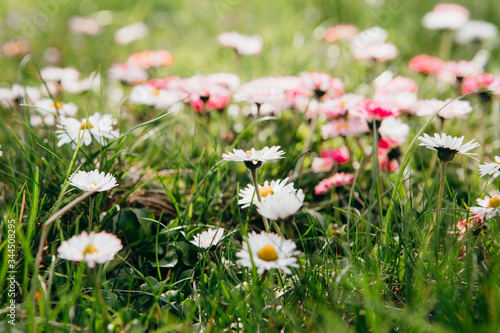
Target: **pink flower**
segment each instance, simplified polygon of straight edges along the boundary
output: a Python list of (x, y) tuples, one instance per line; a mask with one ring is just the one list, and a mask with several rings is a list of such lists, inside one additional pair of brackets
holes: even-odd
[(377, 43), (375, 44), (367, 44), (362, 46), (352, 47), (351, 51), (353, 56), (355, 60), (363, 60), (381, 62), (385, 62), (394, 59), (398, 54), (398, 49), (394, 44), (390, 43)]
[(320, 195), (325, 194), (330, 188), (342, 186), (347, 185), (351, 185), (354, 180), (354, 174), (341, 172), (336, 174), (329, 178), (324, 179), (318, 183), (315, 188), (315, 194)]
[(474, 77), (465, 78), (462, 84), (462, 94), (466, 94), (482, 90), (489, 90), (490, 86), (495, 80), (494, 75), (489, 73), (485, 73)]
[(136, 84), (141, 83), (147, 80), (148, 76), (147, 72), (143, 69), (134, 66), (130, 66), (124, 63), (116, 63), (111, 66), (108, 72), (108, 77), (112, 80), (120, 81), (125, 84)]
[(350, 109), (354, 107), (364, 99), (364, 97), (360, 95), (350, 94), (346, 94), (336, 99), (331, 99), (321, 102), (318, 106), (318, 112), (327, 116), (331, 118), (336, 118), (345, 115)]
[(316, 173), (323, 172), (329, 172), (333, 167), (335, 163), (340, 164), (344, 164), (349, 162), (349, 152), (346, 147), (342, 147), (338, 149), (332, 149), (330, 148), (319, 152), (321, 157), (314, 157), (311, 166), (312, 170)]
[(414, 80), (410, 78), (401, 76), (397, 76), (383, 86), (379, 87), (375, 90), (375, 94), (391, 94), (405, 92), (418, 93), (418, 86)]
[(451, 84), (455, 84), (457, 80), (460, 80), (467, 77), (477, 76), (483, 73), (483, 68), (472, 61), (465, 61), (463, 60), (458, 62), (452, 61), (448, 61), (443, 64), (439, 69), (437, 74), (438, 80)]
[(385, 118), (390, 117), (398, 117), (400, 114), (399, 110), (393, 106), (376, 101), (369, 100), (365, 100), (358, 104), (350, 113), (351, 116), (358, 117), (370, 122), (374, 119), (379, 121)]
[(330, 98), (337, 98), (341, 96), (345, 93), (344, 87), (342, 81), (338, 78), (332, 78), (329, 74), (320, 72), (303, 72), (300, 76), (305, 87), (311, 91), (314, 92), (318, 99), (327, 94)]
[(333, 43), (339, 41), (350, 41), (358, 34), (358, 30), (356, 26), (349, 24), (338, 24), (337, 26), (331, 27), (326, 30), (323, 38), (325, 42), (329, 43)]
[(410, 70), (424, 74), (428, 75), (431, 74), (437, 74), (442, 66), (444, 61), (436, 57), (425, 54), (421, 54), (414, 57), (409, 61), (408, 66)]
[(138, 51), (129, 56), (126, 62), (128, 66), (137, 67), (144, 69), (157, 68), (157, 67), (168, 66), (172, 65), (174, 63), (174, 59), (171, 53), (165, 49), (155, 51), (151, 50)]
[(311, 164), (312, 171), (315, 173), (325, 172), (329, 172), (333, 167), (335, 161), (331, 158), (314, 157)]
[(342, 164), (349, 162), (349, 151), (347, 147), (340, 147), (342, 148), (334, 149), (329, 149), (321, 151), (320, 154), (323, 158), (332, 158), (335, 163)]
[(370, 131), (369, 130), (366, 120), (359, 118), (351, 118), (345, 119), (341, 118), (339, 119), (335, 119), (326, 124), (321, 126), (321, 130), (322, 136), (325, 140), (329, 138), (338, 136), (351, 137), (357, 136), (362, 133), (366, 133)]

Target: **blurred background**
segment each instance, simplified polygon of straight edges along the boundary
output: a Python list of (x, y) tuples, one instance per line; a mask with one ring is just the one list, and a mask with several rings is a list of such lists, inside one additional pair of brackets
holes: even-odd
[[(135, 50), (167, 48), (175, 58), (175, 65), (158, 69), (157, 76), (168, 75), (190, 76), (196, 74), (207, 74), (221, 71), (235, 72), (233, 51), (219, 45), (216, 38), (220, 32), (233, 30), (250, 35), (258, 34), (263, 38), (264, 46), (262, 54), (256, 57), (243, 57), (244, 80), (261, 76), (296, 75), (302, 71), (326, 71), (334, 76), (342, 75), (347, 88), (358, 80), (359, 68), (368, 65), (361, 63), (352, 63), (352, 69), (345, 69), (346, 64), (338, 61), (345, 50), (336, 45), (329, 45), (322, 41), (324, 29), (339, 23), (352, 23), (362, 30), (374, 26), (380, 26), (388, 30), (389, 40), (399, 48), (399, 57), (391, 64), (397, 67), (405, 64), (413, 56), (420, 53), (436, 54), (440, 36), (439, 31), (423, 29), (421, 22), (423, 15), (434, 7), (437, 1), (395, 0), (347, 0), (335, 1), (321, 0), (309, 1), (287, 0), (265, 1), (224, 0), (204, 1), (164, 1), (154, 0), (144, 1), (88, 0), (80, 1), (58, 0), (38, 1), (30, 0), (9, 0), (0, 7), (0, 43), (14, 40), (30, 42), (13, 48), (30, 47), (34, 64), (40, 68), (47, 66), (73, 66), (85, 74), (95, 71), (105, 72), (113, 62), (124, 61)], [(470, 1), (460, 0), (454, 2), (465, 6), (471, 11), (471, 19), (488, 21), (495, 23), (500, 16), (500, 7), (497, 0)], [(8, 86), (19, 80), (18, 69), (24, 54), (7, 54), (4, 45), (0, 63), (0, 84)], [(147, 33), (144, 37), (123, 45), (116, 43), (114, 36), (118, 29), (137, 22), (143, 22), (147, 27)], [(463, 48), (455, 43), (451, 58), (455, 60), (470, 60), (477, 50), (472, 47)], [(70, 28), (71, 19), (77, 17), (89, 18), (93, 21), (85, 34)], [(498, 52), (493, 52), (486, 71), (498, 73)], [(21, 80), (36, 79), (36, 70), (32, 67), (26, 67), (26, 73)]]

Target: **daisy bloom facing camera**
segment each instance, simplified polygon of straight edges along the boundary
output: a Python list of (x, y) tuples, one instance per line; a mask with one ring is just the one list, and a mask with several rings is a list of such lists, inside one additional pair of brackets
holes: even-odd
[(296, 256), (301, 252), (296, 250), (296, 246), (294, 242), (283, 238), (276, 234), (263, 232), (259, 234), (252, 232), (248, 236), (247, 240), (243, 244), (243, 249), (235, 254), (239, 259), (237, 263), (248, 268), (252, 268), (252, 261), (257, 269), (258, 274), (262, 273), (266, 270), (270, 270), (274, 268), (282, 270), (285, 274), (291, 274), (290, 267), (299, 267)]

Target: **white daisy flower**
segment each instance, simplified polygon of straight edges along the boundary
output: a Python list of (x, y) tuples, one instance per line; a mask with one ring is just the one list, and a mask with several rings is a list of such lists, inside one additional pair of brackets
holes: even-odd
[(493, 174), (493, 178), (499, 177), (500, 173), (500, 158), (499, 156), (495, 156), (495, 162), (485, 163), (486, 164), (479, 165), (480, 172), (480, 176), (482, 177), (486, 175), (490, 175)]
[(497, 26), (489, 22), (478, 20), (472, 20), (467, 22), (458, 29), (455, 36), (455, 41), (461, 44), (465, 44), (476, 41), (483, 41), (492, 38), (494, 38), (497, 34), (498, 31)]
[(189, 242), (200, 248), (207, 249), (213, 246), (217, 245), (222, 238), (224, 234), (224, 229), (222, 228), (214, 229), (216, 228), (211, 228), (193, 237), (195, 238)]
[(223, 32), (219, 34), (218, 39), (219, 43), (225, 47), (234, 48), (239, 55), (256, 55), (262, 52), (263, 45), (263, 41), (261, 37), (257, 35), (251, 36), (240, 34), (237, 32), (233, 31), (231, 32)]
[[(259, 185), (259, 192), (262, 199), (264, 199), (274, 195), (283, 189), (286, 188), (292, 191), (296, 191), (293, 187), (293, 183), (286, 185), (286, 184), (289, 179), (288, 177), (283, 180), (272, 180), (270, 183), (266, 180), (262, 186)], [(248, 186), (240, 191), (239, 195), (241, 198), (238, 202), (238, 204), (243, 206), (240, 208), (245, 208), (250, 207), (251, 203), (257, 202), (257, 198), (255, 194), (255, 187), (250, 184)]]
[(302, 190), (300, 189), (297, 191), (285, 188), (280, 191), (269, 197), (263, 198), (262, 202), (255, 202), (255, 204), (260, 215), (272, 220), (285, 219), (294, 214), (302, 207), (305, 196)]
[(498, 214), (500, 206), (500, 191), (495, 191), (489, 194), (491, 195), (486, 195), (484, 199), (478, 198), (477, 201), (479, 207), (469, 207), (469, 209), (475, 216), (479, 216), (485, 219), (488, 219), (494, 217)]
[(3, 155), (3, 151), (1, 149), (1, 144), (0, 147), (0, 157), (4, 156)]
[(114, 259), (115, 256), (123, 247), (119, 238), (112, 234), (105, 232), (96, 233), (92, 231), (89, 235), (85, 230), (80, 235), (74, 236), (68, 240), (61, 243), (57, 250), (60, 258), (78, 262), (85, 261), (89, 268), (94, 268), (96, 263), (103, 264)]
[(393, 117), (383, 119), (379, 128), (378, 131), (382, 138), (389, 138), (394, 141), (399, 145), (400, 145), (407, 141), (410, 129), (408, 124), (403, 123), (401, 120)]
[(110, 115), (101, 115), (98, 111), (94, 115), (90, 116), (86, 119), (79, 120), (72, 118), (61, 117), (61, 124), (56, 126), (60, 129), (56, 131), (59, 140), (58, 147), (71, 142), (74, 149), (75, 148), (81, 134), (83, 137), (82, 142), (87, 146), (91, 144), (92, 138), (102, 145), (106, 144), (106, 139), (113, 139), (119, 137), (119, 132), (111, 128), (118, 122)]
[(40, 73), (41, 78), (45, 81), (59, 82), (66, 81), (74, 81), (79, 79), (80, 75), (79, 71), (72, 67), (67, 67), (63, 68), (57, 67), (46, 67), (41, 70)]
[(117, 44), (121, 45), (125, 45), (129, 44), (134, 41), (140, 39), (144, 37), (148, 34), (149, 30), (148, 26), (142, 22), (138, 22), (125, 26), (124, 26), (116, 31), (114, 35), (114, 39)]
[(422, 20), (422, 24), (425, 28), (433, 30), (455, 30), (460, 27), (464, 25), (469, 19), (469, 11), (465, 7), (455, 4), (447, 4), (445, 3), (436, 5), (431, 12), (426, 13)]
[(253, 232), (248, 235), (248, 239), (243, 244), (242, 250), (236, 253), (236, 256), (240, 258), (237, 263), (243, 266), (251, 268), (253, 263), (257, 269), (258, 274), (262, 273), (266, 270), (270, 270), (274, 268), (280, 269), (287, 274), (291, 274), (289, 267), (299, 267), (296, 256), (301, 252), (295, 250), (296, 246), (294, 242), (283, 238), (276, 234), (262, 232), (259, 234)]
[(265, 162), (269, 160), (273, 160), (283, 158), (284, 152), (280, 150), (280, 146), (274, 146), (270, 148), (266, 146), (261, 150), (256, 150), (255, 148), (251, 148), (251, 150), (244, 151), (240, 149), (233, 149), (233, 153), (229, 152), (222, 155), (223, 160), (227, 161), (244, 162), (247, 168), (258, 168)]
[(50, 126), (54, 126), (56, 122), (56, 115), (65, 116), (73, 116), (77, 114), (78, 108), (74, 103), (63, 103), (59, 101), (54, 101), (48, 98), (45, 98), (40, 100), (35, 103), (35, 108), (38, 114), (33, 114), (30, 118), (30, 122), (32, 126), (39, 126), (45, 124)]
[(472, 153), (468, 153), (468, 151), (479, 146), (480, 144), (474, 142), (474, 139), (462, 145), (465, 136), (459, 137), (453, 137), (442, 132), (441, 138), (438, 133), (435, 133), (433, 138), (427, 134), (425, 132), (423, 137), (417, 137), (421, 142), (419, 146), (424, 146), (429, 149), (437, 151), (439, 159), (447, 162), (452, 161), (456, 153), (469, 156), (477, 154)]
[(116, 179), (109, 173), (100, 172), (96, 169), (87, 173), (88, 172), (80, 171), (72, 174), (69, 179), (69, 183), (74, 186), (84, 191), (91, 191), (97, 189), (98, 192), (107, 191), (114, 187), (118, 186)]

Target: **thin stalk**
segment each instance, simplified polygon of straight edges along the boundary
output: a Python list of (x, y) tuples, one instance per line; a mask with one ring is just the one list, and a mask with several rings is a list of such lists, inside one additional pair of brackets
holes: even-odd
[(441, 32), (441, 39), (439, 47), (439, 51), (438, 55), (441, 59), (446, 60), (450, 59), (449, 58), (452, 46), (453, 38), (453, 31), (451, 30), (446, 29)]
[(89, 209), (90, 209), (89, 213), (89, 217), (88, 232), (90, 233), (92, 230), (92, 223), (94, 212), (94, 197), (91, 197), (89, 200)]
[[(262, 202), (262, 200), (259, 189), (258, 177), (257, 172), (257, 168), (252, 168), (251, 171), (252, 179), (254, 184), (255, 190), (256, 195), (259, 202)], [(262, 216), (266, 232), (269, 232), (270, 230), (269, 224), (267, 218), (264, 216)]]
[[(309, 136), (308, 136), (301, 152), (301, 155), (297, 163), (294, 171), (291, 177), (291, 179), (296, 179), (299, 177), (303, 162), (304, 161), (306, 152), (310, 149), (314, 139), (315, 133), (316, 135), (317, 124), (319, 116), (318, 112), (314, 112), (314, 114), (311, 120), (310, 127), (310, 131)], [(308, 112), (310, 103), (312, 101), (309, 101), (308, 105), (305, 112), (306, 113)]]
[(440, 210), (442, 203), (443, 196), (445, 184), (447, 164), (450, 162), (446, 161), (441, 161), (441, 176), (438, 195), (438, 199), (436, 212), (434, 222), (434, 227), (439, 219), (440, 211)]
[(97, 267), (96, 266), (93, 270), (94, 280), (95, 285), (94, 288), (94, 295), (101, 310), (101, 311), (98, 315), (96, 312), (96, 316), (100, 316), (100, 313), (104, 314), (104, 319), (108, 321), (109, 321), (109, 314), (108, 312), (106, 303), (104, 301), (100, 292), (100, 287), (101, 285), (99, 277), (99, 271)]
[(255, 116), (255, 121), (254, 133), (255, 145), (258, 146), (259, 144), (260, 123), (259, 121), (258, 121), (260, 117), (260, 112), (261, 104), (257, 103), (256, 102), (257, 110)]
[[(431, 176), (432, 178), (432, 174), (437, 163), (437, 154), (432, 154), (431, 160), (430, 160), (429, 164), (429, 168), (427, 172), (427, 174)], [(445, 120), (444, 118), (439, 118), (440, 122), (440, 126), (438, 132), (440, 136), (443, 132)]]
[[(490, 116), (492, 120), (489, 124), (499, 124), (500, 120), (500, 98), (493, 96), (492, 99)], [(499, 131), (496, 130), (492, 132), (494, 132), (495, 138), (496, 141), (500, 140), (500, 135)]]

